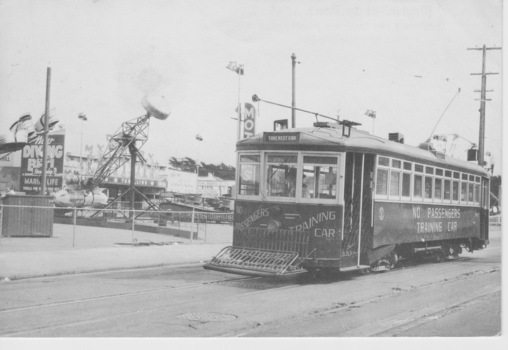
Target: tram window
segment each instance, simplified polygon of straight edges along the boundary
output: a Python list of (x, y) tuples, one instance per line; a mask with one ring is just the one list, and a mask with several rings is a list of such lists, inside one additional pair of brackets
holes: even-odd
[(428, 174), (433, 175), (434, 173), (434, 168), (432, 167), (427, 167), (429, 166), (425, 167), (425, 173)]
[(454, 201), (458, 201), (459, 199), (459, 182), (455, 181), (453, 181), (452, 190), (452, 200)]
[(490, 208), (489, 207), (489, 182), (487, 179), (483, 179), (483, 195), (482, 206), (486, 209)]
[(413, 197), (414, 198), (422, 198), (423, 182), (423, 177), (419, 175), (415, 175), (414, 178)]
[(436, 175), (439, 176), (443, 176), (443, 169), (436, 169)]
[(240, 162), (243, 163), (245, 162), (258, 163), (260, 162), (260, 156), (258, 155), (241, 155), (240, 158)]
[(443, 196), (444, 194), (444, 200), (447, 201), (451, 200), (451, 181), (449, 180), (444, 180), (444, 191)]
[(462, 180), (463, 180), (467, 181), (468, 179), (468, 174), (463, 173), (462, 176)]
[(445, 172), (445, 177), (447, 177), (451, 178), (452, 176), (452, 172), (447, 170)]
[(474, 182), (475, 180), (475, 176), (473, 175), (469, 175), (469, 181)]
[(391, 171), (390, 178), (390, 196), (392, 196), (399, 197), (400, 193), (400, 189), (401, 173), (396, 171)]
[(381, 157), (381, 155), (378, 159), (378, 164), (382, 166), (387, 166), (388, 168), (389, 164), (389, 158), (385, 157)]
[(377, 171), (376, 188), (376, 194), (379, 195), (387, 195), (388, 193), (388, 170), (379, 168)]
[(421, 165), (415, 164), (415, 172), (418, 172), (423, 173), (423, 169), (424, 169), (423, 165)]
[[(336, 191), (337, 187), (337, 166), (324, 165), (329, 164), (337, 165), (337, 157), (304, 156), (304, 162), (302, 178), (302, 198), (310, 198), (335, 199), (337, 195)], [(310, 165), (305, 163), (320, 163), (320, 165)]]
[(392, 168), (395, 168), (400, 169), (401, 167), (401, 162), (400, 160), (392, 159)]
[(480, 186), (479, 184), (475, 184), (474, 187), (474, 202), (475, 204), (479, 204), (480, 200)]
[[(436, 178), (435, 181), (434, 194), (434, 198), (439, 201), (441, 200), (442, 196), (442, 179), (438, 178)], [(438, 168), (437, 170), (439, 170)]]
[(390, 158), (383, 157), (379, 157), (377, 161), (378, 164), (384, 166), (390, 166)]
[(260, 155), (240, 155), (239, 184), (239, 190), (238, 195), (259, 195), (260, 173), (260, 165), (259, 163), (260, 159)]
[(481, 178), (478, 176), (476, 176), (475, 182), (478, 183), (482, 182), (481, 181)]
[(433, 182), (433, 178), (431, 177), (426, 176), (425, 179), (424, 198), (428, 199), (432, 199), (433, 190), (432, 187)]
[(460, 179), (460, 173), (456, 172), (453, 172), (453, 178), (456, 179)]
[(410, 184), (411, 178), (411, 174), (407, 173), (403, 173), (402, 180), (402, 196), (405, 197), (410, 197), (410, 188), (411, 188)]
[(472, 204), (474, 200), (473, 183), (468, 183), (468, 201), (471, 205)]
[(267, 196), (288, 197), (295, 197), (296, 193), (297, 155), (289, 154), (291, 155), (267, 155)]
[(304, 163), (323, 164), (327, 164), (336, 165), (337, 163), (337, 157), (331, 157), (313, 156), (304, 156)]
[(467, 202), (467, 184), (466, 182), (462, 182), (461, 187), (461, 194), (460, 199), (463, 203)]
[(412, 163), (408, 162), (404, 162), (403, 167), (404, 165), (404, 170), (410, 170), (411, 172), (412, 168)]

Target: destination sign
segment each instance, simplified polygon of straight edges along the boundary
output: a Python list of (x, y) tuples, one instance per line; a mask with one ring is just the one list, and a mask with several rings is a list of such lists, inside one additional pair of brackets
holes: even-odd
[(300, 138), (300, 133), (296, 132), (291, 133), (289, 132), (281, 132), (279, 133), (264, 133), (264, 140), (265, 142), (278, 143), (298, 143)]

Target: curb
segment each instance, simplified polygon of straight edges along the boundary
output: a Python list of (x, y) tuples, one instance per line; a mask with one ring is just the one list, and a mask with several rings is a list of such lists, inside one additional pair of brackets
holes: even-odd
[(13, 281), (36, 278), (53, 277), (72, 275), (89, 274), (110, 272), (119, 271), (123, 271), (145, 269), (165, 267), (178, 268), (188, 267), (203, 266), (207, 261), (198, 261), (200, 262), (176, 263), (165, 263), (146, 265), (141, 265), (129, 267), (119, 267), (103, 268), (87, 269), (76, 271), (77, 270), (67, 271), (63, 271), (51, 273), (38, 274), (30, 275), (16, 275), (0, 277), (0, 284), (3, 283)]

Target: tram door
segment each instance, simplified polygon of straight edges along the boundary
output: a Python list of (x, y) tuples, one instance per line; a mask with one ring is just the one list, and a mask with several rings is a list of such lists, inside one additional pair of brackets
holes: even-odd
[(340, 267), (360, 266), (360, 261), (361, 253), (369, 249), (372, 244), (372, 234), (373, 230), (372, 223), (372, 204), (373, 197), (372, 190), (375, 156), (371, 154), (357, 153), (347, 153), (346, 157), (344, 187), (344, 234), (341, 249), (341, 256)]

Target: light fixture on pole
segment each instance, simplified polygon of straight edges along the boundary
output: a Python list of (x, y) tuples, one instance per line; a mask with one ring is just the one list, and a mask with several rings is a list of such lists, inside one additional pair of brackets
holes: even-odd
[(241, 76), (244, 75), (244, 66), (241, 64), (237, 64), (237, 62), (231, 61), (230, 62), (226, 68), (238, 74), (238, 108), (237, 106), (238, 112), (238, 125), (237, 136), (237, 140), (240, 140), (241, 126), (241, 104), (240, 100), (241, 84)]
[(365, 115), (371, 118), (372, 118), (372, 134), (374, 134), (374, 125), (376, 117), (376, 111), (372, 110), (367, 110), (365, 113)]
[(79, 164), (80, 168), (79, 169), (80, 182), (81, 184), (83, 176), (82, 171), (82, 156), (83, 138), (83, 123), (88, 120), (87, 119), (86, 115), (84, 113), (80, 113), (78, 116), (78, 120), (79, 118), (82, 122), (81, 123), (81, 128), (80, 155), (80, 160)]
[(199, 142), (204, 140), (203, 139), (202, 136), (201, 137), (198, 133), (195, 137), (198, 142), (197, 161), (196, 164), (196, 176), (197, 174), (196, 181), (196, 195), (198, 192), (198, 188), (199, 170), (199, 166), (200, 162), (199, 157), (199, 148), (200, 144)]

